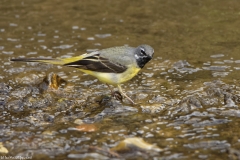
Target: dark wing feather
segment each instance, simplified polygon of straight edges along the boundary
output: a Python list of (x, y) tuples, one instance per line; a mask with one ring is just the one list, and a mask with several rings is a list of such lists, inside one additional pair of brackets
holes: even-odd
[(99, 54), (96, 54), (96, 55), (83, 58), (83, 59), (73, 62), (65, 64), (65, 66), (68, 66), (82, 69), (99, 72), (110, 73), (121, 73), (125, 71), (126, 71), (127, 67), (117, 63), (116, 62), (114, 63), (110, 61), (106, 58), (101, 57)]

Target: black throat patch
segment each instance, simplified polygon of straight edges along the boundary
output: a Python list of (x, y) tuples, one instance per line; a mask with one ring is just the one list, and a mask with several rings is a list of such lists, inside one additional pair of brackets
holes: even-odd
[(138, 58), (137, 57), (136, 61), (139, 67), (142, 68), (144, 67), (146, 63), (150, 61), (152, 58), (153, 57), (147, 56), (143, 56)]

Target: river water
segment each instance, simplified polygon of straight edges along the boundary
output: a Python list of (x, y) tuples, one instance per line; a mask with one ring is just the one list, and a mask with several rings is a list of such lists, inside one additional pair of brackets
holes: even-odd
[[(53, 0), (49, 1), (39, 0), (1, 0), (0, 5), (0, 59), (1, 63), (0, 84), (0, 155), (6, 158), (17, 156), (21, 157), (39, 159), (43, 158), (48, 159), (56, 158), (61, 159), (227, 159), (240, 159), (239, 105), (240, 87), (239, 81), (240, 77), (240, 28), (240, 5), (239, 1), (211, 0), (194, 1), (190, 0), (175, 1), (171, 0), (123, 0), (119, 1), (103, 0), (73, 0), (69, 1)], [(115, 46), (127, 45), (135, 47), (141, 44), (147, 44), (152, 46), (155, 51), (154, 57), (142, 70), (136, 77), (122, 85), (123, 89), (138, 105), (131, 105), (125, 98), (122, 102), (111, 98), (109, 88), (91, 76), (84, 74), (73, 68), (35, 63), (21, 63), (11, 62), (10, 58), (25, 57), (63, 57), (77, 56), (84, 53)], [(49, 81), (56, 74), (61, 79), (59, 88), (51, 88)], [(126, 143), (127, 148), (117, 147), (120, 142)], [(143, 141), (141, 145), (139, 138)]]

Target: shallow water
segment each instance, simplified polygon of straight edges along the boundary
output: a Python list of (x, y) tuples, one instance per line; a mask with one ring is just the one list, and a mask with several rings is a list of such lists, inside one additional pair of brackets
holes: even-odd
[[(97, 4), (95, 0), (81, 1), (61, 1), (57, 0), (47, 1), (34, 0), (22, 1), (12, 1), (2, 0), (0, 4), (0, 58), (2, 71), (0, 75), (0, 109), (2, 113), (0, 117), (0, 155), (8, 157), (15, 156), (38, 159), (64, 158), (75, 159), (106, 159), (111, 158), (120, 159), (137, 158), (142, 159), (240, 159), (239, 105), (240, 87), (238, 73), (240, 69), (239, 12), (239, 1), (207, 0), (197, 2), (189, 0), (175, 1), (140, 0), (136, 1), (120, 1), (100, 0)], [(138, 105), (131, 105), (125, 98), (122, 103), (110, 97), (110, 92), (107, 86), (95, 79), (72, 68), (34, 63), (15, 63), (8, 61), (12, 58), (21, 57), (65, 57), (76, 56), (84, 53), (115, 46), (129, 45), (134, 47), (145, 43), (151, 45), (155, 51), (154, 57), (137, 76), (121, 86), (126, 92)], [(158, 149), (142, 149), (134, 146), (132, 150), (120, 151), (113, 149), (120, 142), (130, 137), (137, 137), (141, 138), (150, 145), (155, 145)], [(64, 83), (57, 89), (50, 89), (46, 80), (50, 78), (53, 72), (64, 79)]]

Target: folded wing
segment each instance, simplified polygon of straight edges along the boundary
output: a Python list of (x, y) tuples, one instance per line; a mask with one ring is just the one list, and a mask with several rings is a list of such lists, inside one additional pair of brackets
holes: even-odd
[(68, 63), (64, 64), (66, 66), (78, 68), (82, 69), (89, 70), (97, 72), (112, 73), (124, 73), (122, 72), (126, 71), (127, 67), (120, 64), (116, 62), (113, 62), (109, 60), (106, 58), (101, 57), (100, 54), (96, 54), (91, 56), (90, 56), (83, 58), (83, 59)]

